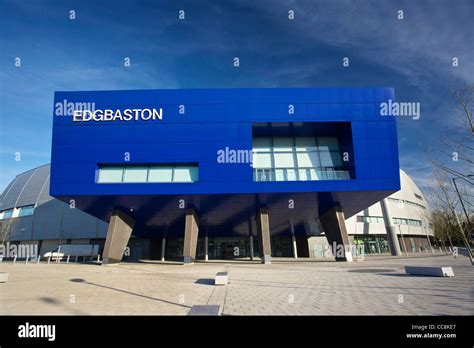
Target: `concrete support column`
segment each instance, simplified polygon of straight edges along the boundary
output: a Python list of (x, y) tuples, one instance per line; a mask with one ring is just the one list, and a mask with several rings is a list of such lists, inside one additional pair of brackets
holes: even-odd
[(387, 234), (387, 240), (389, 245), (390, 251), (392, 256), (400, 256), (402, 253), (397, 235), (397, 233), (389, 207), (388, 198), (384, 198), (380, 203), (383, 216), (386, 230)]
[(102, 265), (118, 263), (122, 260), (125, 248), (126, 248), (132, 232), (135, 220), (126, 214), (119, 210), (115, 209), (112, 213), (109, 223), (106, 239), (103, 255)]
[(204, 244), (205, 250), (205, 261), (208, 261), (208, 236), (205, 236), (205, 246)]
[(186, 211), (185, 224), (185, 233), (183, 253), (183, 262), (186, 264), (194, 263), (196, 255), (197, 243), (198, 239), (199, 225), (197, 214), (195, 213), (194, 209), (189, 209)]
[(293, 220), (290, 219), (290, 228), (292, 243), (293, 256), (295, 259), (298, 258), (297, 249), (296, 237), (295, 236), (294, 225)]
[(249, 246), (250, 250), (249, 251), (250, 255), (250, 260), (253, 261), (254, 259), (254, 244), (253, 233), (254, 229), (253, 226), (254, 222), (252, 218), (250, 216), (248, 220), (249, 239)]
[(271, 264), (271, 246), (270, 233), (268, 211), (266, 208), (260, 208), (257, 214), (257, 231), (259, 236), (261, 247), (261, 259), (263, 264)]
[(249, 239), (250, 243), (250, 260), (254, 261), (254, 250), (253, 235), (250, 235)]
[(161, 257), (161, 261), (165, 261), (166, 245), (166, 237), (163, 237), (162, 240)]
[(349, 250), (350, 244), (345, 222), (344, 214), (340, 206), (335, 206), (323, 214), (319, 219), (331, 248), (336, 259), (336, 261), (343, 261), (352, 262), (352, 252)]

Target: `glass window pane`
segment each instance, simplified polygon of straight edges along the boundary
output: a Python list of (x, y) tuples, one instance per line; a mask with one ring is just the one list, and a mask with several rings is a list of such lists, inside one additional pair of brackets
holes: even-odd
[(3, 219), (11, 218), (13, 214), (13, 209), (7, 209), (9, 210), (5, 210), (3, 213)]
[(173, 182), (190, 182), (197, 181), (197, 168), (193, 167), (175, 167), (174, 169)]
[(331, 168), (327, 168), (318, 171), (318, 175), (321, 180), (335, 180), (337, 179), (337, 175), (335, 171)]
[(271, 145), (272, 141), (271, 138), (253, 138), (252, 142), (253, 150), (257, 152), (261, 152), (264, 151), (269, 152), (271, 149)]
[(324, 167), (333, 167), (332, 157), (330, 156), (330, 152), (326, 151), (322, 151), (319, 153), (321, 161), (321, 166)]
[(312, 151), (316, 150), (316, 139), (312, 137), (297, 137), (295, 138), (296, 150), (299, 151)]
[(28, 216), (33, 214), (34, 210), (34, 206), (25, 206), (20, 208), (18, 216)]
[(287, 177), (287, 181), (295, 181), (297, 180), (296, 175), (296, 170), (294, 169), (287, 169), (286, 172)]
[(275, 169), (275, 181), (286, 181), (285, 176), (285, 171), (282, 169)]
[(129, 167), (131, 168), (126, 168), (124, 174), (124, 178), (123, 182), (136, 182), (134, 183), (141, 182), (146, 182), (147, 178), (147, 174), (148, 168), (146, 167)]
[(273, 148), (275, 152), (290, 151), (292, 151), (293, 147), (293, 138), (283, 137), (276, 137), (274, 138), (273, 139)]
[(342, 166), (342, 163), (340, 154), (335, 152), (322, 151), (319, 153), (321, 160), (321, 166), (324, 167), (337, 167)]
[(311, 180), (317, 180), (319, 179), (317, 174), (317, 170), (315, 169), (310, 169), (309, 172), (310, 172), (310, 176)]
[(199, 178), (198, 177), (199, 174), (198, 167), (190, 167), (189, 169), (191, 177), (191, 179), (193, 182), (198, 181)]
[(312, 168), (318, 167), (320, 166), (318, 157), (316, 152), (300, 152), (296, 154), (296, 155), (299, 167)]
[(171, 167), (151, 167), (149, 171), (148, 182), (172, 182), (172, 174), (173, 168)]
[(289, 153), (274, 153), (275, 167), (278, 168), (294, 168), (295, 166), (293, 158), (293, 154), (291, 152)]
[(253, 167), (256, 168), (270, 168), (271, 166), (271, 154), (269, 153), (254, 153), (253, 156)]
[(330, 154), (332, 161), (332, 162), (335, 167), (339, 167), (343, 165), (342, 162), (341, 154), (339, 152), (335, 152), (333, 150)]
[(255, 173), (256, 177), (256, 181), (271, 181), (273, 180), (271, 170), (269, 169), (256, 169)]
[(100, 168), (98, 182), (101, 183), (118, 183), (122, 182), (122, 178), (123, 168), (119, 167), (120, 168)]
[(320, 151), (339, 151), (338, 141), (337, 138), (333, 137), (318, 137), (317, 140), (317, 144)]
[(305, 181), (312, 180), (311, 178), (310, 169), (299, 169), (298, 172), (299, 176), (299, 180), (301, 181)]

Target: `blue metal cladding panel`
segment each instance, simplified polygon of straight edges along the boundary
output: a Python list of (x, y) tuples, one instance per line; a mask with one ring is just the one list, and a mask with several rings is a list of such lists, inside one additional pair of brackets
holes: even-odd
[[(327, 192), (334, 193), (353, 192), (355, 196), (347, 197), (347, 204), (352, 206), (349, 212), (354, 213), (367, 207), (368, 202), (356, 198), (359, 191), (370, 191), (378, 194), (370, 195), (373, 202), (399, 189), (399, 169), (396, 124), (394, 117), (380, 115), (380, 102), (395, 100), (393, 88), (283, 88), (279, 89), (195, 89), (72, 92), (55, 92), (55, 103), (71, 102), (76, 103), (95, 102), (95, 109), (163, 108), (163, 120), (145, 121), (73, 122), (71, 116), (54, 116), (53, 133), (50, 195), (65, 200), (72, 197), (98, 197), (102, 196), (117, 197), (148, 195), (220, 195), (307, 193)], [(355, 174), (355, 178), (348, 180), (292, 182), (253, 182), (252, 167), (248, 164), (222, 164), (217, 162), (217, 151), (227, 147), (231, 149), (252, 149), (252, 124), (263, 122), (281, 123), (320, 122), (347, 122), (351, 125)], [(96, 174), (99, 164), (181, 163), (193, 162), (199, 164), (199, 181), (194, 183), (96, 184)], [(88, 204), (87, 212), (103, 217)], [(124, 162), (124, 153), (130, 153), (130, 162)], [(179, 114), (180, 104), (185, 106), (185, 114)], [(294, 113), (289, 114), (289, 105), (293, 105)]]
[[(372, 89), (263, 89), (163, 90), (88, 92), (56, 92), (54, 102), (95, 102), (95, 109), (163, 108), (163, 117), (162, 121), (106, 122), (93, 122), (81, 123), (73, 122), (70, 116), (54, 116), (51, 185), (51, 194), (55, 196), (72, 195), (135, 194), (183, 194), (283, 192), (327, 192), (327, 182), (322, 181), (310, 182), (261, 183), (253, 182), (251, 167), (247, 164), (221, 164), (217, 162), (217, 151), (226, 147), (233, 149), (251, 149), (252, 122), (329, 122), (342, 121), (351, 122), (356, 168), (356, 180), (334, 182), (330, 190), (358, 190), (360, 185), (377, 190), (396, 190), (398, 186), (398, 159), (395, 121), (393, 117), (379, 116), (379, 103), (393, 98), (393, 90), (388, 88)], [(191, 184), (96, 184), (95, 175), (98, 164), (112, 163), (117, 164), (124, 163), (124, 153), (130, 153), (130, 163), (199, 162), (199, 182)], [(179, 105), (185, 105), (186, 114), (179, 114)], [(294, 105), (294, 114), (287, 113), (289, 104)]]

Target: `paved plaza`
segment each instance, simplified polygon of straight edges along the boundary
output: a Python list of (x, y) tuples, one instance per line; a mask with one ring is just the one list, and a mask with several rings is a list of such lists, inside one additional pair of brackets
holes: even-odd
[[(0, 272), (10, 272), (8, 283), (0, 283), (0, 315), (50, 314), (69, 315), (81, 314), (128, 315), (187, 315), (194, 305), (219, 305), (219, 314), (226, 315), (474, 315), (474, 268), (465, 256), (428, 255), (411, 258), (383, 256), (367, 257), (365, 261), (349, 263), (314, 261), (273, 260), (271, 265), (239, 261), (229, 262), (202, 262), (185, 266), (166, 262), (130, 263), (104, 267), (92, 264), (45, 264), (4, 262), (0, 264)], [(404, 264), (452, 266), (455, 274), (454, 278), (423, 277), (406, 275), (403, 268)], [(229, 273), (229, 284), (224, 286), (214, 286), (214, 275), (222, 270)]]

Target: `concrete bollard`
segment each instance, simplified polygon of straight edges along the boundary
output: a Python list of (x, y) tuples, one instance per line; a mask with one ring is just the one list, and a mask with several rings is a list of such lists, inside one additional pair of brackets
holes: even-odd
[(215, 278), (215, 285), (226, 285), (228, 282), (228, 272), (217, 272)]

